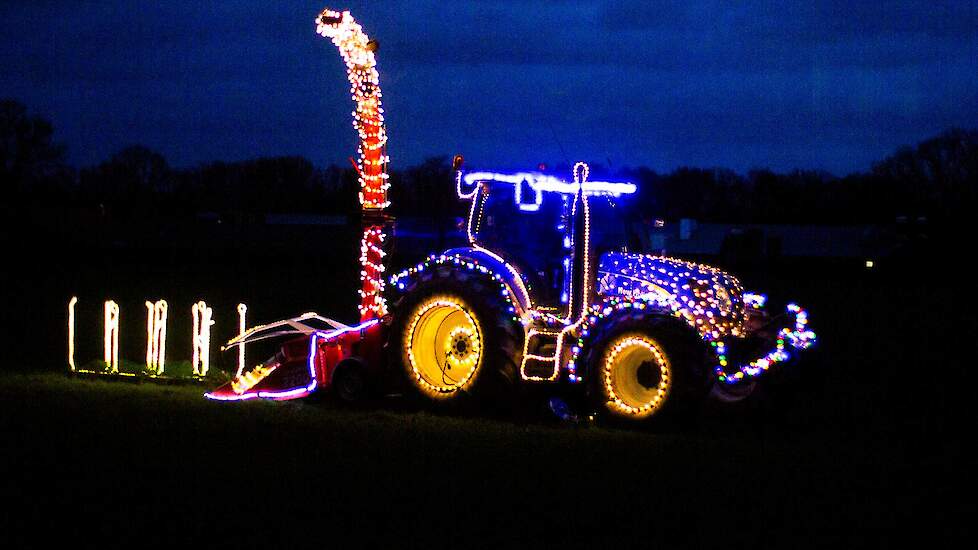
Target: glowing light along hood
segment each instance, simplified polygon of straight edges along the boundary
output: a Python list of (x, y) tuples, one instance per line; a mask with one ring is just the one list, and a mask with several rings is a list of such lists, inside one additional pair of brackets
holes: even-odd
[(634, 299), (644, 299), (670, 302), (674, 310), (691, 322), (704, 334), (715, 338), (727, 335), (741, 335), (747, 315), (747, 308), (743, 298), (743, 289), (737, 278), (717, 268), (669, 257), (621, 253), (609, 253), (602, 255), (599, 263), (597, 281), (597, 294), (608, 297), (616, 296)]

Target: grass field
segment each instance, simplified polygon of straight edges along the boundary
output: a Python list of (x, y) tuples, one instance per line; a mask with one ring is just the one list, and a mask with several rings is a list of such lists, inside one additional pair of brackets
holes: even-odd
[(5, 439), (3, 493), (17, 506), (4, 537), (34, 536), (52, 531), (139, 545), (144, 539), (212, 542), (232, 540), (386, 542), (401, 547), (424, 547), (433, 542), (457, 546), (546, 543), (643, 544), (680, 537), (686, 541), (785, 544), (891, 540), (909, 527), (919, 527), (947, 497), (946, 464), (961, 449), (937, 438), (921, 453), (921, 439), (902, 428), (882, 431), (874, 418), (865, 425), (810, 424), (814, 416), (772, 417), (784, 403), (756, 407), (740, 414), (706, 413), (696, 422), (668, 431), (622, 431), (590, 426), (557, 425), (540, 419), (523, 423), (497, 419), (451, 417), (386, 408), (355, 412), (308, 402), (223, 404), (202, 400), (199, 387), (78, 380), (55, 374), (0, 375), (0, 421)]

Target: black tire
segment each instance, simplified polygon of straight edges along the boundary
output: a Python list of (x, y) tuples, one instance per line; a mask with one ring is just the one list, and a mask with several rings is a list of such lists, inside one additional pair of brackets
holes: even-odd
[(711, 399), (720, 403), (729, 404), (738, 403), (752, 396), (757, 389), (758, 385), (758, 381), (754, 379), (750, 379), (734, 384), (725, 384), (719, 381), (715, 382), (710, 394)]
[[(393, 304), (391, 311), (394, 319), (389, 342), (389, 354), (408, 395), (418, 399), (427, 404), (442, 407), (452, 407), (475, 400), (485, 403), (494, 400), (497, 405), (510, 402), (519, 376), (518, 367), (522, 350), (522, 329), (513, 318), (514, 313), (509, 311), (510, 304), (501, 296), (499, 283), (482, 274), (471, 272), (452, 265), (442, 265), (426, 269), (412, 280)], [(453, 391), (434, 392), (418, 380), (407, 345), (414, 317), (426, 303), (446, 296), (462, 304), (481, 329), (482, 354), (479, 366), (465, 384)]]
[[(680, 417), (699, 407), (714, 384), (709, 368), (709, 350), (688, 325), (676, 318), (668, 315), (636, 310), (625, 310), (605, 320), (592, 330), (592, 336), (586, 344), (585, 364), (587, 369), (588, 396), (592, 407), (597, 416), (607, 421), (627, 424), (658, 423)], [(643, 362), (635, 373), (635, 380), (643, 384), (654, 398), (641, 406), (633, 400), (616, 398), (613, 388), (616, 384), (607, 375), (618, 356), (612, 353), (613, 346), (637, 340), (658, 350), (658, 355), (650, 355), (655, 361)], [(650, 378), (651, 386), (638, 379), (642, 369), (647, 373), (650, 364), (653, 374), (646, 374), (646, 378)], [(659, 354), (664, 361), (659, 362)]]
[(338, 403), (350, 406), (363, 403), (366, 399), (370, 392), (370, 384), (365, 367), (360, 360), (350, 358), (339, 363), (334, 371), (331, 383), (331, 392)]

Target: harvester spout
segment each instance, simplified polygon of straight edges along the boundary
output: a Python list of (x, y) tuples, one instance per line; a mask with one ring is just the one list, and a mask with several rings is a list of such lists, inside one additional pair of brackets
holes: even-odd
[(375, 54), (377, 48), (348, 11), (338, 12), (326, 8), (316, 19), (317, 33), (330, 39), (337, 48), (346, 65), (352, 98), (356, 105), (353, 115), (354, 125), (359, 135), (359, 157), (356, 163), (360, 185), (359, 199), (361, 204), (363, 227), (361, 246), (361, 296), (360, 313), (362, 321), (382, 316), (388, 312), (383, 296), (384, 282), (383, 242), (386, 237), (386, 218), (382, 212), (390, 204), (387, 197), (388, 183), (386, 146), (387, 140)]

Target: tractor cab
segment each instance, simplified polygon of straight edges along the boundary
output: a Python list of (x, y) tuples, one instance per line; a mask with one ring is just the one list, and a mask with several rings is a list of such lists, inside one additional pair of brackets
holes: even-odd
[[(510, 174), (477, 172), (458, 177), (458, 195), (471, 201), (468, 231), (470, 243), (475, 247), (492, 252), (516, 268), (531, 294), (533, 309), (565, 317), (570, 316), (575, 299), (580, 306), (583, 289), (574, 285), (575, 266), (583, 274), (585, 261), (592, 261), (586, 251), (599, 254), (609, 250), (620, 251), (625, 244), (624, 226), (620, 218), (615, 219), (615, 203), (636, 191), (631, 183), (587, 182), (587, 166), (580, 162), (575, 169), (574, 181), (568, 182), (551, 175), (533, 172)], [(594, 226), (587, 219), (601, 210), (601, 218), (609, 223), (600, 225), (600, 247), (594, 238)]]
[[(561, 371), (563, 346), (572, 330), (582, 322), (594, 296), (596, 250), (592, 235), (592, 202), (599, 202), (601, 210), (637, 190), (634, 184), (621, 182), (589, 181), (589, 168), (584, 162), (574, 166), (574, 181), (566, 181), (551, 175), (535, 172), (508, 174), (479, 172), (457, 175), (457, 191), (460, 198), (471, 200), (468, 236), (475, 253), (491, 254), (503, 261), (527, 289), (527, 328), (520, 374), (526, 380), (555, 380)], [(614, 247), (607, 237), (623, 239), (624, 231), (609, 230), (602, 232), (602, 248)], [(607, 227), (623, 227), (620, 222)]]

